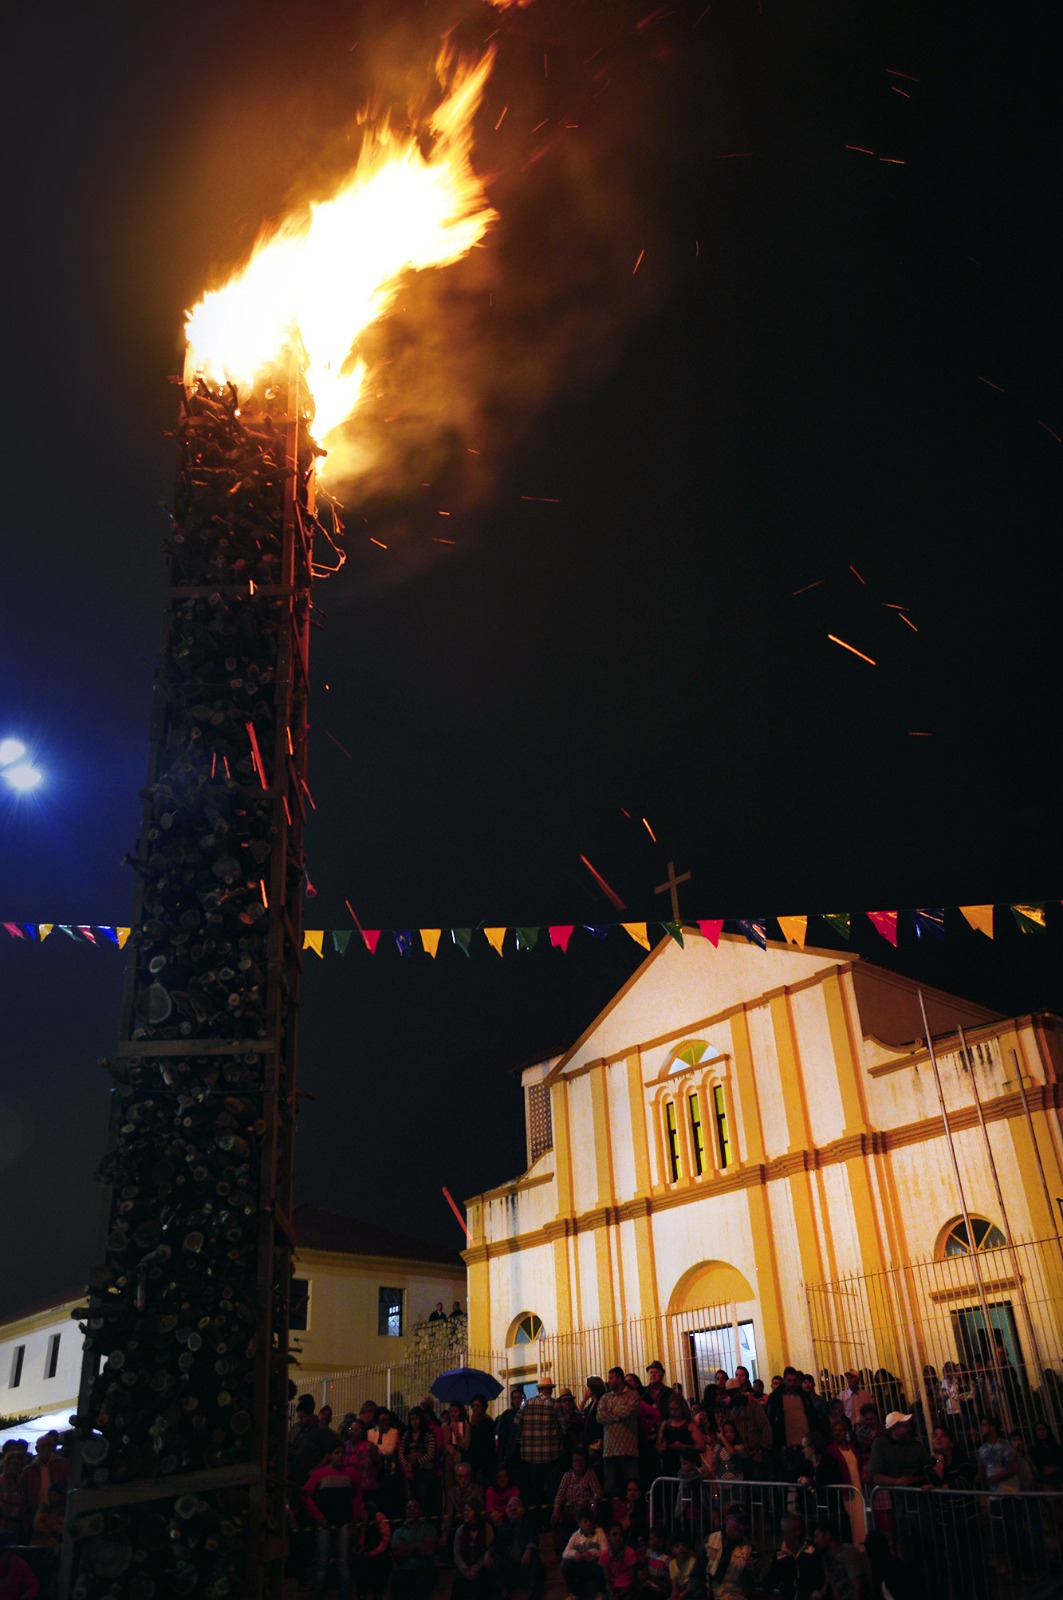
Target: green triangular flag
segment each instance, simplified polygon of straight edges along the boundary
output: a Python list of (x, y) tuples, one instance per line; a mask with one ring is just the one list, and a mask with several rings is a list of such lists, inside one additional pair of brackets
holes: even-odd
[(823, 920), (827, 921), (847, 942), (850, 938), (851, 914), (847, 913), (839, 914), (823, 914)]
[(1021, 933), (1042, 933), (1046, 931), (1044, 903), (1032, 903), (1021, 905), (1014, 905), (1010, 907)]
[(666, 921), (661, 924), (666, 932), (682, 947), (684, 947), (684, 942), (681, 923), (674, 921)]
[(453, 942), (460, 947), (465, 955), (469, 957), (471, 939), (473, 930), (470, 928), (452, 928), (451, 931)]
[(532, 927), (517, 927), (515, 930), (518, 950), (534, 950), (541, 930), (538, 926)]
[(332, 938), (334, 949), (338, 955), (344, 955), (351, 936), (350, 930), (332, 930)]

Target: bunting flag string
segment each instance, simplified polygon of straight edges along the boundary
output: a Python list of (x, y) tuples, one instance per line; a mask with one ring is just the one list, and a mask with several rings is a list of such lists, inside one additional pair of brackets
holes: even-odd
[[(685, 949), (687, 937), (699, 937), (717, 948), (725, 926), (737, 931), (761, 951), (767, 948), (770, 924), (776, 924), (784, 942), (805, 949), (811, 920), (819, 919), (838, 938), (851, 943), (855, 920), (864, 916), (882, 939), (896, 949), (902, 923), (920, 939), (937, 943), (946, 938), (948, 914), (957, 913), (972, 931), (993, 941), (996, 930), (995, 915), (1009, 911), (1021, 935), (1034, 937), (1048, 933), (1048, 905), (1063, 905), (1063, 899), (1056, 902), (984, 904), (857, 912), (764, 916), (754, 918), (630, 921), (605, 924), (515, 925), (402, 929), (305, 929), (302, 948), (324, 960), (326, 952), (345, 957), (355, 930), (368, 953), (375, 956), (385, 933), (403, 957), (419, 951), (435, 959), (444, 935), (468, 958), (479, 934), (500, 958), (506, 955), (507, 935), (514, 935), (509, 947), (516, 954), (533, 951), (545, 933), (550, 947), (566, 954), (576, 933), (600, 940), (619, 930), (644, 950), (651, 950), (655, 937), (663, 934)], [(124, 949), (132, 934), (129, 927), (100, 924), (63, 924), (9, 920), (0, 924), (9, 939), (26, 945), (41, 944), (57, 930), (77, 944)]]

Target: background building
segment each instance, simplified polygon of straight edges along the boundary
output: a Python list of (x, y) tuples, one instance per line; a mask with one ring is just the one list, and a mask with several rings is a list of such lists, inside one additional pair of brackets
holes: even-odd
[[(292, 1302), (293, 1380), (320, 1401), (346, 1408), (344, 1379), (354, 1388), (375, 1382), (383, 1401), (392, 1369), (406, 1370), (417, 1331), (441, 1300), (448, 1314), (457, 1300), (463, 1308), (467, 1274), (458, 1254), (395, 1231), (315, 1206), (296, 1206), (292, 1219), (296, 1241)], [(21, 1312), (0, 1324), (0, 1418), (48, 1418), (47, 1425), (63, 1426), (78, 1400), (83, 1334), (70, 1312), (84, 1303), (84, 1290), (77, 1290)], [(448, 1357), (452, 1346), (465, 1344), (465, 1314), (450, 1320), (429, 1343), (418, 1341), (429, 1356)], [(22, 1427), (12, 1430), (29, 1437), (42, 1429)]]
[(726, 934), (716, 949), (698, 937), (659, 945), (569, 1052), (523, 1069), (529, 1166), (520, 1178), (468, 1201), (471, 1344), (504, 1350), (509, 1369), (529, 1379), (542, 1369), (573, 1387), (616, 1362), (640, 1371), (658, 1354), (689, 1392), (740, 1361), (767, 1380), (787, 1362), (836, 1375), (850, 1365), (899, 1378), (910, 1401), (919, 1396), (924, 1370), (954, 1360), (1012, 1370), (1026, 1400), (1036, 1390), (1059, 1394), (1042, 1369), (1063, 1367), (1063, 1163), (1059, 1019), (1045, 1015), (1008, 1019), (945, 993), (923, 990), (947, 1114), (943, 1118), (915, 983), (857, 958), (772, 943), (765, 950)]

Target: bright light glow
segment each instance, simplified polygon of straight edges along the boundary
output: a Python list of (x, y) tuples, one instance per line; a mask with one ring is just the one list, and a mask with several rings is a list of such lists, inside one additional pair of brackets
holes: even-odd
[(4, 780), (9, 786), (17, 791), (26, 792), (36, 788), (41, 781), (43, 775), (40, 770), (25, 762), (21, 762), (15, 765), (6, 767), (2, 774)]
[(495, 217), (470, 162), (473, 121), (495, 58), (491, 49), (476, 63), (453, 64), (446, 50), (436, 66), (441, 83), (449, 79), (449, 95), (428, 120), (434, 144), (426, 157), (416, 136), (401, 139), (385, 124), (367, 132), (355, 170), (332, 198), (286, 219), (270, 237), (261, 240), (246, 267), (221, 289), (207, 293), (188, 317), (186, 327), (191, 368), (216, 384), (229, 379), (243, 389), (276, 368), (294, 334), (300, 337), (306, 356), (306, 379), (316, 407), (312, 433), (319, 443), (355, 410), (365, 377), (365, 365), (356, 352), (359, 336), (391, 307), (405, 272), (443, 265), (461, 258), (478, 243)]
[(8, 737), (0, 741), (0, 767), (5, 767), (19, 760), (26, 752), (26, 747), (19, 739)]

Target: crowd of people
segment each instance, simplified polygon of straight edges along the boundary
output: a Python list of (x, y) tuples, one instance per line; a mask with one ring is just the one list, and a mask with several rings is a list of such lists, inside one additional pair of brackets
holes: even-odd
[[(70, 1476), (70, 1460), (60, 1449), (60, 1435), (54, 1430), (42, 1434), (32, 1454), (28, 1441), (20, 1438), (7, 1439), (0, 1452), (0, 1600), (37, 1600), (38, 1594), (47, 1589), (54, 1574), (64, 1529), (67, 1490)], [(22, 1552), (29, 1546), (29, 1558)]]
[[(881, 1414), (881, 1377), (852, 1371), (829, 1400), (813, 1376), (788, 1367), (766, 1387), (740, 1366), (731, 1377), (721, 1370), (693, 1402), (655, 1361), (643, 1377), (620, 1368), (588, 1378), (581, 1398), (543, 1376), (530, 1398), (517, 1386), (496, 1420), (481, 1394), (465, 1405), (441, 1406), (429, 1395), (403, 1421), (370, 1401), (335, 1427), (328, 1406), (316, 1413), (312, 1396), (302, 1396), (290, 1441), (294, 1524), (303, 1530), (303, 1571), (313, 1568), (316, 1600), (320, 1600), (334, 1562), (344, 1598), (353, 1584), (364, 1600), (380, 1600), (389, 1585), (395, 1600), (429, 1600), (443, 1567), (452, 1565), (454, 1600), (497, 1600), (519, 1590), (540, 1600), (545, 1586), (544, 1555), (554, 1552), (569, 1595), (579, 1600), (733, 1600), (754, 1590), (791, 1600), (869, 1600), (882, 1594), (883, 1573), (890, 1569), (894, 1600), (918, 1590), (897, 1555), (902, 1512), (891, 1515), (888, 1490), (982, 1488), (1002, 1496), (1024, 1488), (1063, 1489), (1063, 1451), (1046, 1421), (1038, 1421), (1028, 1438), (995, 1413), (956, 1417), (944, 1387), (933, 1413), (906, 1409), (899, 1384), (885, 1392), (894, 1409)], [(764, 1524), (754, 1545), (749, 1484), (762, 1483), (778, 1548), (764, 1551)], [(877, 1491), (875, 1532), (867, 1525), (866, 1497)], [(796, 1516), (791, 1484), (812, 1515)], [(707, 1503), (701, 1485), (721, 1486)]]

